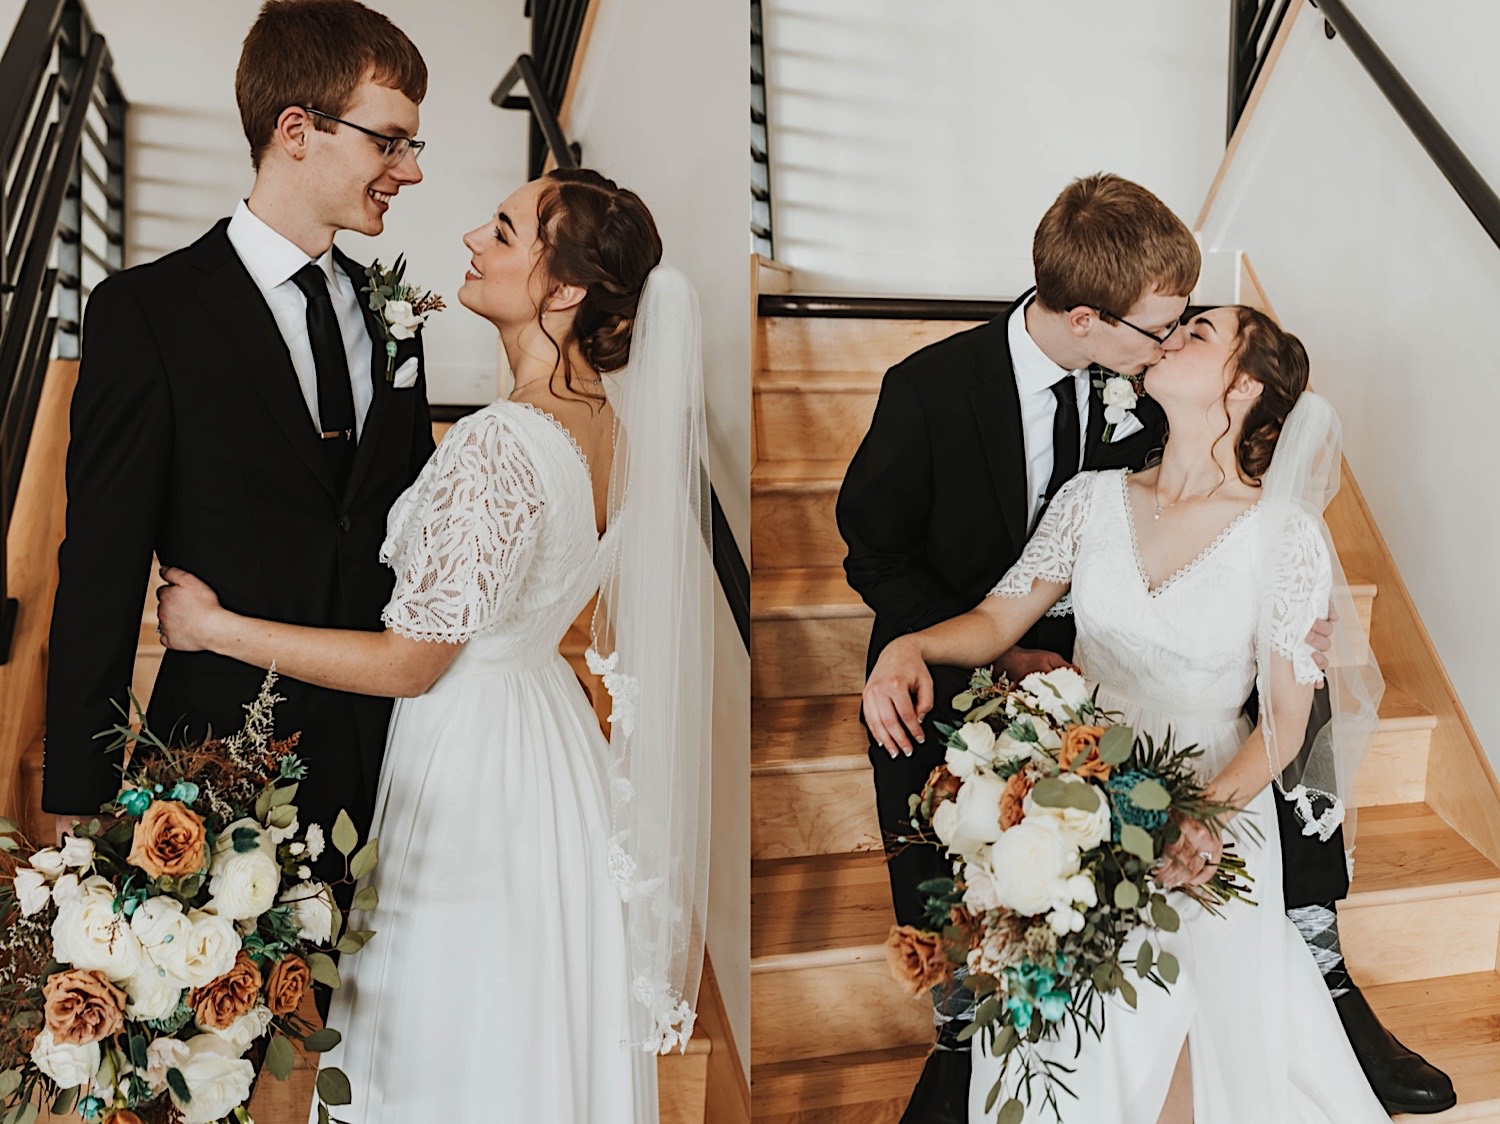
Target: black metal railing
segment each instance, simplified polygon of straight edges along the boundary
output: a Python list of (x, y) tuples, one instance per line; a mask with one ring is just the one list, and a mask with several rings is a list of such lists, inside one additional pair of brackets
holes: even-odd
[(7, 541), (25, 459), (50, 358), (76, 359), (80, 351), (83, 301), (98, 279), (123, 267), (126, 193), (124, 140), (127, 105), (113, 72), (109, 50), (79, 0), (27, 0), (0, 62), (0, 598), (0, 663), (7, 661), (18, 605), (8, 594)]
[(768, 258), (774, 258), (774, 245), (767, 107), (767, 97), (762, 0), (751, 0), (751, 231), (752, 251)]
[(1270, 51), (1291, 4), (1291, 0), (1231, 0), (1229, 75), (1229, 89), (1226, 142), (1232, 137), (1268, 58)]
[[(587, 19), (591, 0), (527, 0), (525, 12), (532, 21), (530, 54), (521, 56), (491, 100), (500, 108), (529, 111), (534, 104), (546, 104), (555, 118), (560, 114)], [(538, 115), (532, 113), (528, 146), (529, 176), (534, 178), (543, 172), (548, 151), (558, 151), (552, 139), (545, 134), (545, 125)], [(523, 77), (518, 71), (523, 59), (529, 68), (529, 76), (525, 77), (527, 96), (511, 96), (511, 91)]]
[[(750, 581), (748, 567), (714, 489), (710, 486), (711, 522), (709, 544), (715, 573), (733, 614), (742, 639), (748, 649), (750, 642)], [(492, 94), (491, 103), (506, 108), (516, 85), (525, 85), (528, 96), (521, 100), (531, 112), (548, 151), (559, 168), (581, 167), (581, 146), (568, 141), (554, 109), (542, 94), (539, 75), (531, 57), (522, 54)], [(479, 407), (433, 407), (434, 420), (452, 420)], [(537, 168), (545, 165), (546, 153)]]

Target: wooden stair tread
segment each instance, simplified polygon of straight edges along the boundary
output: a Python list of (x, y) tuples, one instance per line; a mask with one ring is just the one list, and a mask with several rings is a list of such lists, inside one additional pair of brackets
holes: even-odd
[[(860, 698), (856, 695), (757, 699), (752, 702), (752, 775), (868, 768), (866, 731), (859, 720)], [(1424, 730), (1436, 727), (1436, 716), (1395, 687), (1387, 687), (1379, 709), (1379, 731)]]
[(752, 1068), (753, 1118), (757, 1120), (779, 1114), (833, 1109), (843, 1106), (873, 1101), (908, 1100), (931, 1047), (925, 1043), (875, 1050), (764, 1064)]
[(751, 472), (751, 490), (754, 495), (797, 493), (837, 493), (848, 467), (846, 461), (835, 459), (778, 459), (758, 462)]
[(754, 390), (775, 393), (877, 393), (884, 378), (884, 371), (796, 371), (763, 369), (755, 374)]
[(1442, 1114), (1422, 1116), (1403, 1114), (1393, 1118), (1397, 1121), (1430, 1121), (1491, 1120), (1500, 1114), (1500, 973), (1482, 972), (1366, 987), (1363, 992), (1384, 1023), (1406, 1046), (1422, 1055), (1452, 1077), (1459, 1100), (1457, 1107)]
[(1357, 907), (1395, 898), (1408, 901), (1415, 896), (1444, 896), (1471, 892), (1500, 892), (1500, 869), (1474, 848), (1426, 804), (1398, 804), (1362, 808), (1358, 812), (1355, 873), (1348, 902)]

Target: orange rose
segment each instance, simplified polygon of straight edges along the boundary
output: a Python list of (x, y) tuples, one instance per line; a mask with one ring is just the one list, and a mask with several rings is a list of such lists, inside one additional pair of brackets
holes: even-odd
[(189, 996), (189, 1005), (193, 1008), (199, 1026), (206, 1029), (224, 1029), (246, 1014), (255, 1006), (262, 984), (262, 975), (255, 962), (242, 950), (237, 956), (234, 966), (226, 973), (202, 987), (194, 989)]
[(290, 1014), (297, 1010), (304, 995), (311, 983), (310, 970), (304, 960), (295, 956), (288, 956), (273, 967), (267, 982), (267, 1004), (272, 1014), (278, 1016)]
[(150, 877), (184, 877), (198, 873), (206, 864), (206, 834), (202, 817), (178, 801), (156, 801), (151, 804), (135, 829), (128, 861), (142, 870)]
[[(1075, 774), (1084, 779), (1093, 778), (1107, 780), (1113, 768), (1098, 758), (1099, 742), (1105, 732), (1105, 727), (1076, 725), (1064, 730), (1059, 759), (1063, 768), (1072, 770)], [(1082, 758), (1081, 763), (1077, 767), (1073, 767), (1074, 760)]]
[(1000, 805), (1000, 826), (1002, 830), (1007, 830), (1024, 820), (1023, 802), (1034, 784), (1031, 779), (1023, 769), (1009, 778), (1002, 794)]
[(126, 993), (112, 983), (100, 971), (72, 969), (55, 974), (49, 978), (43, 988), (46, 1024), (58, 1044), (87, 1045), (118, 1033), (123, 1029)]
[(908, 926), (893, 926), (885, 945), (885, 954), (893, 976), (909, 996), (914, 996), (949, 979), (952, 969), (940, 935)]
[(930, 800), (933, 809), (946, 800), (955, 799), (962, 784), (960, 779), (952, 774), (945, 765), (939, 765), (932, 770), (924, 787), (923, 797), (924, 803)]
[(114, 1112), (105, 1118), (103, 1124), (143, 1124), (141, 1118), (129, 1110), (122, 1109)]

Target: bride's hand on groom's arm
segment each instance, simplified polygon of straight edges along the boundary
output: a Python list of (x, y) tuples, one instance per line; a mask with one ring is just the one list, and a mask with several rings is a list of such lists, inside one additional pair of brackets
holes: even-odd
[(223, 609), (215, 592), (205, 583), (186, 571), (171, 567), (163, 567), (160, 574), (167, 583), (158, 590), (158, 633), (163, 646), (178, 651), (214, 650), (215, 628), (229, 614)]
[(1011, 683), (1017, 684), (1033, 673), (1045, 673), (1065, 667), (1077, 670), (1076, 666), (1059, 654), (1048, 650), (1027, 648), (1017, 645), (1005, 652), (993, 665), (993, 673), (1005, 675)]
[(920, 744), (925, 741), (921, 720), (932, 710), (934, 693), (932, 677), (923, 659), (919, 642), (912, 635), (895, 639), (883, 650), (869, 676), (862, 697), (862, 708), (865, 724), (876, 741), (893, 759), (899, 752), (909, 756), (914, 750), (913, 742)]
[(1320, 671), (1327, 672), (1329, 665), (1329, 653), (1331, 649), (1334, 623), (1338, 618), (1336, 612), (1330, 607), (1327, 618), (1315, 620), (1305, 642), (1313, 649), (1311, 658)]

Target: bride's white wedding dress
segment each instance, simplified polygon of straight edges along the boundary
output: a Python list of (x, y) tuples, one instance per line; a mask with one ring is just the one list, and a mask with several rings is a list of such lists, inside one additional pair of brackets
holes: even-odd
[[(1179, 957), (1182, 975), (1169, 993), (1141, 981), (1137, 1011), (1117, 998), (1109, 1003), (1102, 1041), (1086, 1035), (1077, 1058), (1071, 1033), (1043, 1048), (1048, 1056), (1077, 1070), (1064, 1079), (1076, 1096), (1057, 1094), (1063, 1121), (1081, 1124), (1156, 1124), (1185, 1036), (1190, 1048), (1195, 1124), (1357, 1124), (1389, 1120), (1362, 1074), (1313, 958), (1285, 913), (1274, 790), (1268, 788), (1251, 802), (1248, 817), (1261, 829), (1259, 842), (1242, 830), (1233, 841), (1254, 876), (1253, 905), (1233, 902), (1220, 918), (1207, 914), (1179, 893), (1171, 897), (1184, 922), (1177, 934), (1162, 934), (1159, 944)], [(1142, 565), (1123, 471), (1082, 474), (1058, 492), (1033, 540), (993, 594), (1024, 597), (1036, 578), (1069, 584), (1077, 630), (1075, 661), (1107, 709), (1121, 712), (1125, 723), (1160, 738), (1170, 725), (1177, 745), (1202, 747), (1201, 774), (1210, 778), (1237, 752), (1252, 728), (1242, 709), (1256, 681), (1255, 638), (1262, 597), (1274, 597), (1275, 649), (1294, 662), (1299, 683), (1319, 677), (1304, 638), (1327, 605), (1330, 581), (1328, 552), (1313, 520), (1302, 516), (1280, 548), (1274, 575), (1261, 575), (1256, 529), (1260, 504), (1236, 520), (1196, 560), (1153, 589)], [(983, 1050), (975, 1050), (969, 1116), (975, 1124), (993, 1118), (982, 1110), (1000, 1065)], [(1052, 1119), (1037, 1096), (1025, 1119)]]
[(346, 1071), (354, 1102), (334, 1115), (367, 1124), (389, 1121), (491, 1121), (521, 1124), (635, 1124), (656, 1119), (655, 1057), (628, 1045), (626, 943), (621, 901), (609, 867), (608, 744), (558, 643), (601, 583), (615, 529), (596, 535), (592, 484), (583, 452), (550, 414), (504, 399), (458, 422), (390, 514), (382, 557), (396, 572), (396, 587), (384, 614), (387, 626), (407, 637), (465, 645), (427, 694), (396, 702), (371, 832), (379, 841), (378, 908), (351, 923), (377, 934), (358, 955), (344, 958), (328, 1021), (344, 1038), (322, 1061)]

